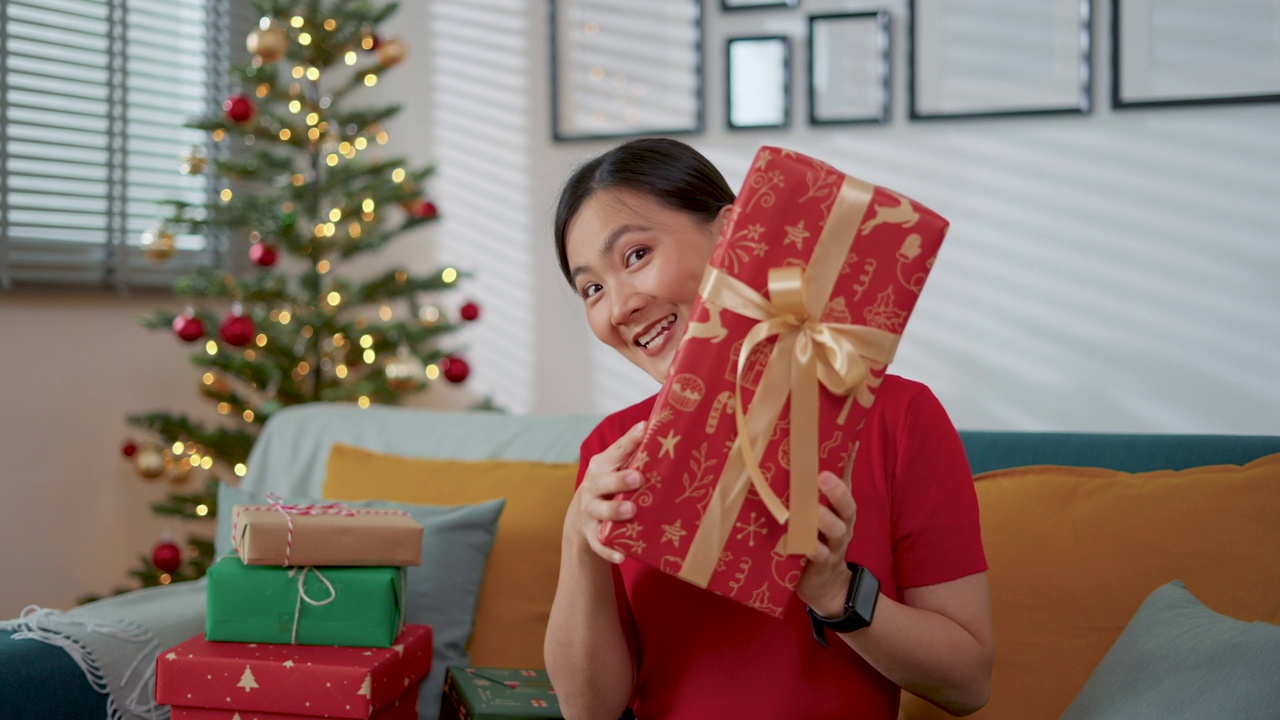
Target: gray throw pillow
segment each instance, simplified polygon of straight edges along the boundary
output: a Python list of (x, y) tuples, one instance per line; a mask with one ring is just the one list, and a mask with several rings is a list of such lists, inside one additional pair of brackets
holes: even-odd
[[(430, 673), (420, 686), (418, 713), (420, 720), (436, 720), (439, 713), (446, 670), (449, 665), (469, 665), (469, 656), (466, 649), (472, 630), (481, 583), (505, 500), (499, 499), (482, 503), (453, 507), (417, 505), (379, 501), (346, 502), (350, 507), (405, 510), (424, 527), (421, 565), (407, 568), (405, 623), (431, 625), (433, 632), (433, 665)], [(225, 485), (219, 495), (217, 547), (230, 551), (231, 509), (234, 504), (264, 504), (265, 498)], [(304, 504), (327, 501), (284, 498), (288, 504)]]
[(1280, 627), (1261, 622), (1244, 622), (1217, 613), (1202, 604), (1176, 579), (1149, 595), (1063, 715), (1060, 720), (1200, 720), (1210, 718), (1273, 720), (1280, 717)]

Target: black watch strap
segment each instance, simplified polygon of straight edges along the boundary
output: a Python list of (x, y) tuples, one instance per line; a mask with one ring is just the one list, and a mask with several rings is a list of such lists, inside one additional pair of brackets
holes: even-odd
[(848, 633), (862, 629), (870, 625), (879, 594), (879, 581), (868, 569), (849, 561), (847, 565), (852, 574), (842, 616), (830, 618), (819, 615), (810, 607), (808, 611), (815, 640), (824, 648), (828, 646), (824, 631), (829, 628), (838, 633)]

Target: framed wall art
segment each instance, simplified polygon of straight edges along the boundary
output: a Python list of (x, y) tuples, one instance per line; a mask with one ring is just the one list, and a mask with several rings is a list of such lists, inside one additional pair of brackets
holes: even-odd
[(726, 42), (726, 111), (727, 125), (731, 129), (786, 128), (790, 119), (790, 40), (784, 36), (730, 37)]
[(1092, 108), (1092, 41), (1090, 1), (1081, 0), (908, 0), (909, 43), (908, 59), (909, 115), (912, 120), (1060, 113), (1089, 113)]
[(552, 134), (555, 141), (615, 138), (644, 135), (697, 133), (703, 129), (703, 62), (701, 1), (697, 0), (647, 0), (643, 3), (621, 3), (608, 0), (549, 0)]
[(888, 123), (890, 108), (890, 16), (887, 9), (867, 12), (815, 15), (808, 17), (809, 82), (808, 113), (810, 124)]
[(1112, 0), (1112, 107), (1121, 108), (1173, 106), (1280, 101), (1280, 3), (1276, 0), (1234, 0), (1225, 4), (1189, 0)]

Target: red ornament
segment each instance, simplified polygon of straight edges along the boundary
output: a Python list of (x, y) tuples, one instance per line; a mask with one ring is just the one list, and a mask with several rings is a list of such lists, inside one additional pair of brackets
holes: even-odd
[(433, 219), (438, 216), (438, 211), (434, 203), (424, 200), (415, 205), (411, 212), (412, 216), (416, 219), (426, 220)]
[(372, 50), (377, 50), (382, 43), (381, 38), (376, 34), (372, 33), (368, 35), (369, 45), (367, 49)]
[(248, 345), (254, 338), (256, 329), (252, 319), (236, 309), (222, 321), (219, 328), (222, 339), (232, 346), (241, 347)]
[(241, 94), (236, 94), (227, 98), (222, 105), (225, 116), (230, 120), (237, 123), (243, 123), (249, 121), (254, 116), (256, 109), (252, 101), (248, 96)]
[(189, 310), (175, 317), (172, 324), (172, 328), (175, 334), (182, 340), (186, 342), (193, 342), (201, 338), (205, 333), (205, 327), (203, 321), (195, 315), (193, 310)]
[(466, 361), (459, 357), (451, 356), (444, 359), (441, 364), (446, 379), (454, 383), (460, 383), (466, 380), (469, 374), (469, 367)]
[(473, 321), (477, 320), (480, 314), (480, 308), (475, 302), (469, 301), (460, 307), (460, 317), (465, 321)]
[(122, 454), (126, 457), (133, 457), (137, 451), (137, 446), (133, 441), (128, 441), (121, 447)]
[(172, 573), (176, 571), (180, 568), (182, 563), (181, 550), (177, 545), (168, 540), (164, 540), (153, 549), (152, 559), (153, 565), (159, 570), (166, 573)]
[(269, 267), (275, 264), (277, 257), (277, 253), (274, 247), (265, 242), (260, 241), (252, 244), (249, 250), (249, 257), (251, 261), (257, 265), (264, 267)]

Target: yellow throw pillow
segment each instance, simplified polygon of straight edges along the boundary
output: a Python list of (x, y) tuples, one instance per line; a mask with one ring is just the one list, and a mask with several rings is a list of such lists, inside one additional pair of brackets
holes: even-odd
[[(1177, 578), (1212, 610), (1241, 620), (1280, 623), (1280, 455), (1272, 455), (1243, 466), (1226, 465), (1132, 474), (1104, 469), (1039, 466), (992, 471), (975, 477), (983, 540), (988, 562), (996, 650), (991, 698), (986, 708), (971, 717), (985, 719), (1059, 718), (1145, 599), (1155, 589)], [(903, 694), (903, 717), (913, 720), (949, 717), (922, 700)]]
[(475, 627), (469, 647), (472, 665), (486, 667), (543, 668), (543, 640), (558, 577), (563, 520), (573, 495), (577, 463), (556, 464), (508, 461), (457, 461), (410, 458), (377, 453), (336, 443), (330, 452), (324, 490), (325, 499), (342, 500), (380, 499), (413, 504), (446, 505), (472, 504), (501, 497), (506, 500), (476, 608)]

